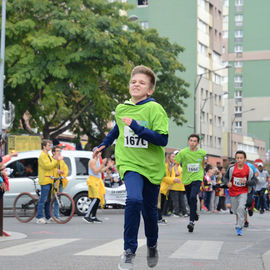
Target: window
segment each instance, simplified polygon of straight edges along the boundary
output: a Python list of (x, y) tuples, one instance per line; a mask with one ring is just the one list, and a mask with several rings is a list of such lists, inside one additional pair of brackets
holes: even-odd
[(240, 106), (236, 106), (235, 109), (235, 113), (242, 113), (242, 107)]
[(241, 68), (243, 66), (243, 62), (241, 61), (235, 61), (234, 63), (234, 67), (237, 68)]
[(223, 7), (228, 7), (229, 5), (229, 0), (223, 0)]
[(222, 117), (218, 116), (218, 127), (222, 126), (221, 125), (221, 121), (222, 123), (221, 119), (221, 118)]
[(234, 78), (234, 82), (237, 83), (243, 82), (242, 81), (242, 76), (235, 76)]
[(198, 44), (198, 52), (206, 56), (207, 54), (207, 47), (201, 43), (199, 41)]
[(223, 23), (228, 23), (228, 15), (224, 15), (226, 16), (223, 16)]
[(234, 50), (236, 54), (237, 53), (242, 53), (243, 51), (243, 46), (239, 45), (236, 45)]
[(215, 73), (214, 72), (213, 78), (213, 82), (217, 83), (215, 84), (220, 84), (221, 82), (221, 76)]
[(140, 24), (143, 30), (144, 29), (148, 29), (149, 28), (149, 24), (148, 21), (143, 21), (141, 22), (140, 23)]
[(198, 19), (198, 29), (205, 33), (207, 33), (207, 24), (202, 21), (203, 20)]
[(148, 6), (148, 0), (138, 0), (138, 6)]
[(228, 31), (226, 30), (227, 31), (223, 31), (223, 38), (226, 38), (227, 40), (228, 36)]
[(224, 45), (222, 48), (222, 54), (225, 54), (226, 52), (226, 47)]
[(242, 121), (236, 121), (235, 124), (236, 128), (241, 128), (242, 126)]
[(237, 14), (239, 15), (235, 15), (235, 25), (238, 26), (242, 26), (243, 24), (243, 15), (241, 14)]
[(200, 0), (198, 1), (200, 8), (201, 6), (204, 10), (205, 9), (207, 8), (206, 1), (206, 0)]
[(72, 173), (72, 170), (70, 158), (64, 157), (64, 161), (68, 167), (69, 172), (68, 170), (68, 175), (69, 177)]
[(12, 178), (19, 178), (23, 177), (32, 176), (37, 177), (38, 173), (38, 159), (36, 158), (30, 158), (28, 159), (23, 159), (15, 161), (9, 164), (7, 167), (13, 170), (10, 176)]
[(241, 98), (242, 96), (242, 91), (238, 90), (236, 92), (235, 90), (235, 94), (234, 92), (236, 98)]
[(88, 168), (89, 158), (75, 158), (76, 168), (76, 175), (88, 175)]
[(245, 1), (241, 0), (235, 0), (235, 6), (243, 6), (243, 2)]
[(214, 62), (221, 64), (222, 63), (221, 59), (221, 55), (220, 55), (215, 52), (213, 52), (213, 58)]
[(235, 35), (235, 38), (242, 38), (243, 36), (243, 30), (236, 30), (235, 33), (234, 37)]

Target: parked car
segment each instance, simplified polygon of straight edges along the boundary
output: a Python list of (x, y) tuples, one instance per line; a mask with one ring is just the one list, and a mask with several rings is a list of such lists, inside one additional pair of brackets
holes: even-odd
[[(92, 151), (71, 151), (63, 150), (62, 153), (64, 160), (69, 168), (68, 178), (69, 182), (64, 191), (70, 195), (74, 199), (75, 205), (75, 212), (79, 215), (84, 215), (87, 211), (91, 200), (88, 197), (88, 187), (86, 181), (88, 177), (88, 163), (92, 156)], [(33, 181), (27, 176), (32, 176), (37, 177), (37, 184), (38, 182), (38, 158), (42, 150), (34, 150), (36, 151), (19, 152), (17, 157), (13, 157), (10, 161), (6, 163), (6, 167), (13, 169), (13, 171), (9, 178), (10, 186), (9, 192), (6, 192), (4, 196), (4, 208), (8, 209), (12, 208), (15, 197), (22, 192), (29, 192), (36, 196)], [(106, 205), (112, 205), (116, 204), (121, 205), (125, 205), (126, 192), (124, 184), (123, 187), (113, 190), (109, 188), (105, 188), (109, 191), (107, 193), (108, 199), (105, 195)]]

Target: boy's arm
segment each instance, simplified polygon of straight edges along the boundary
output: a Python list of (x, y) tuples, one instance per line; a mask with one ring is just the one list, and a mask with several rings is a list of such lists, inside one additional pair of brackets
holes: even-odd
[(105, 148), (111, 145), (114, 141), (114, 140), (118, 138), (119, 134), (119, 129), (117, 123), (114, 127), (104, 139), (103, 141), (97, 148), (94, 152), (93, 154), (93, 158), (101, 151)]
[(224, 186), (227, 186), (230, 181), (229, 176), (230, 167), (229, 167), (226, 172), (223, 178), (223, 182)]
[(168, 142), (168, 135), (163, 134), (159, 134), (158, 132), (151, 130), (140, 125), (133, 119), (132, 120), (132, 121), (130, 125), (129, 125), (130, 127), (137, 135), (143, 139), (144, 139), (153, 144), (160, 146), (166, 146)]
[(100, 145), (97, 147), (100, 148), (101, 146), (105, 146), (105, 148), (111, 145), (114, 141), (114, 140), (118, 138), (119, 134), (119, 129), (117, 123), (114, 127), (108, 134), (104, 139)]

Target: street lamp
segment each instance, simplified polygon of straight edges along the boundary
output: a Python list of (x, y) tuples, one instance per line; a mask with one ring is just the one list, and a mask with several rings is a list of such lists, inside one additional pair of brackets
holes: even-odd
[[(230, 142), (230, 147), (231, 145), (230, 154), (231, 158), (233, 158), (233, 141), (232, 137), (233, 127), (236, 117), (236, 114), (234, 114), (234, 117), (231, 123), (231, 127)], [(242, 112), (242, 114), (252, 111), (256, 110), (254, 109), (256, 108), (252, 108), (250, 109), (249, 109), (245, 111)]]
[(231, 65), (225, 65), (227, 66), (214, 70), (208, 70), (208, 71), (201, 74), (198, 74), (196, 78), (194, 90), (194, 133), (196, 133), (197, 124), (196, 117), (196, 105), (197, 97), (196, 99), (197, 89), (198, 87), (203, 76), (203, 75), (210, 74), (212, 72), (214, 72), (230, 68), (233, 66)]

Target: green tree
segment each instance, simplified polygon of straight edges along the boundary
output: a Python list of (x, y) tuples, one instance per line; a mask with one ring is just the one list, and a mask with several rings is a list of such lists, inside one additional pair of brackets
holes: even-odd
[[(13, 0), (8, 0), (7, 5), (6, 44), (6, 65), (5, 98), (6, 104), (10, 100), (15, 106), (15, 119), (13, 125), (13, 130), (18, 130), (21, 122), (25, 132), (33, 133), (32, 128), (37, 128), (37, 133), (43, 133), (44, 138), (54, 138), (69, 129), (78, 134), (87, 134), (94, 145), (104, 136), (107, 129), (107, 122), (113, 118), (112, 111), (118, 103), (128, 98), (127, 87), (131, 70), (135, 65), (144, 64), (151, 67), (157, 73), (158, 83), (154, 96), (165, 108), (168, 114), (178, 124), (182, 124), (185, 120), (183, 116), (185, 104), (184, 99), (188, 97), (186, 89), (187, 84), (178, 76), (185, 69), (177, 59), (183, 48), (176, 44), (172, 44), (165, 38), (161, 38), (155, 29), (143, 30), (138, 24), (129, 21), (127, 16), (121, 16), (119, 10), (129, 10), (129, 5), (116, 2), (110, 3), (106, 0)], [(29, 124), (24, 118), (25, 113), (29, 116)]]

